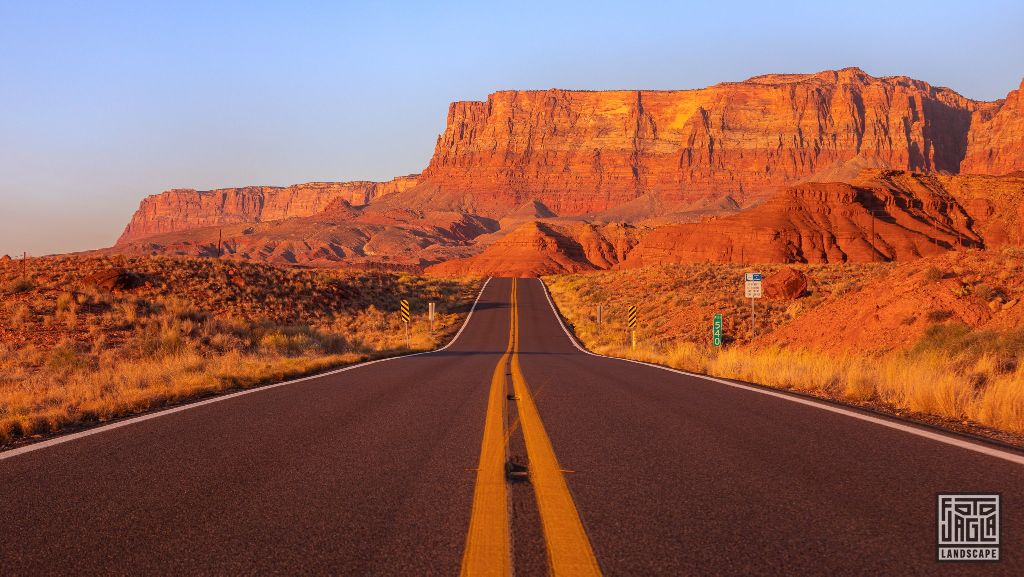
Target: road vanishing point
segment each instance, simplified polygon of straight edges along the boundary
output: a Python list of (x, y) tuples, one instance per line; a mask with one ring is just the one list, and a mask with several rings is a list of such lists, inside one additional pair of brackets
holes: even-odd
[[(0, 453), (0, 574), (247, 575), (833, 575), (1024, 575), (1024, 456), (1019, 452), (931, 428), (798, 396), (586, 353), (566, 332), (540, 280), (492, 279), (485, 285), (461, 333), (445, 348), (200, 401)], [(939, 493), (1000, 493), (1001, 562), (937, 562), (936, 501)]]

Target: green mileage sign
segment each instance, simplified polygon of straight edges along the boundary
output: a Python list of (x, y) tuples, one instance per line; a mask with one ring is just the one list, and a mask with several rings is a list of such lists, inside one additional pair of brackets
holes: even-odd
[(713, 346), (718, 347), (722, 345), (722, 314), (715, 314), (713, 322)]

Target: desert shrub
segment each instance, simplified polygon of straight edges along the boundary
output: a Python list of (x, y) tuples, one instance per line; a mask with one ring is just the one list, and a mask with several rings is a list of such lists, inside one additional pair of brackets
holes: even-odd
[(27, 323), (31, 320), (31, 310), (28, 305), (24, 303), (17, 304), (19, 305), (14, 306), (11, 312), (11, 326), (15, 328), (24, 328)]
[(75, 307), (75, 303), (71, 293), (61, 293), (58, 297), (55, 304), (55, 313), (63, 313), (73, 309)]
[(244, 350), (248, 349), (249, 345), (248, 341), (242, 339), (230, 333), (217, 333), (208, 338), (208, 344), (215, 352), (224, 353), (234, 350)]
[(187, 341), (179, 325), (165, 323), (149, 322), (133, 332), (128, 344), (128, 348), (132, 355), (138, 358), (152, 357), (156, 358), (183, 353), (187, 346)]
[(843, 391), (844, 397), (850, 400), (857, 401), (867, 401), (873, 398), (876, 394), (878, 383), (878, 378), (877, 373), (869, 368), (867, 364), (859, 362), (852, 362), (844, 375), (845, 379)]
[(317, 338), (319, 343), (319, 347), (322, 352), (328, 354), (339, 354), (348, 352), (349, 348), (348, 342), (343, 335), (332, 333), (318, 333)]
[(859, 284), (854, 281), (845, 281), (838, 284), (833, 288), (832, 292), (832, 296), (836, 297), (844, 295), (848, 293), (853, 292), (859, 289)]
[(287, 335), (279, 331), (274, 331), (264, 335), (260, 338), (259, 345), (261, 351), (268, 354), (287, 356), (291, 353), (291, 340)]
[(77, 346), (74, 342), (65, 340), (49, 351), (46, 363), (49, 368), (58, 371), (64, 372), (76, 369), (83, 365), (83, 360), (80, 356)]
[(182, 299), (172, 298), (164, 303), (164, 313), (166, 317), (174, 319), (191, 321), (196, 322), (204, 320), (210, 316), (204, 311), (198, 310)]
[(92, 351), (93, 355), (98, 355), (103, 352), (107, 345), (107, 337), (102, 331), (96, 330), (91, 330), (90, 332)]
[(927, 320), (934, 323), (945, 321), (953, 316), (952, 312), (947, 310), (938, 309), (929, 311), (926, 315)]
[(19, 278), (7, 283), (4, 288), (4, 292), (9, 295), (17, 294), (26, 292), (35, 288), (35, 283), (28, 279), (24, 278)]
[(985, 387), (971, 408), (969, 416), (977, 420), (1005, 430), (1015, 430), (1019, 432), (1024, 432), (1024, 370), (1017, 370), (1012, 374), (994, 379)]
[(927, 281), (934, 282), (942, 279), (944, 275), (942, 271), (933, 265), (927, 268), (924, 273), (924, 277)]
[(931, 351), (941, 351), (956, 350), (952, 347), (961, 347), (973, 340), (971, 328), (965, 324), (957, 322), (931, 326), (926, 329), (921, 337), (911, 350), (912, 354), (919, 354)]
[(897, 355), (877, 364), (879, 372), (878, 394), (880, 401), (915, 411), (948, 417), (959, 418), (963, 416), (970, 405), (975, 394), (974, 390), (960, 372), (950, 365), (948, 356), (940, 351), (927, 351), (911, 356)]
[(260, 338), (259, 347), (264, 353), (290, 357), (308, 354), (318, 354), (324, 352), (320, 342), (315, 337), (310, 328), (305, 326), (295, 326), (269, 331)]
[(130, 300), (117, 302), (114, 307), (115, 317), (122, 322), (122, 326), (129, 328), (135, 324), (138, 319), (138, 311), (137, 302)]
[(989, 355), (998, 366), (1004, 369), (1015, 368), (1019, 359), (1024, 357), (1024, 329), (1013, 329), (1005, 331), (977, 330), (960, 323), (949, 323), (928, 327), (920, 339), (910, 351), (913, 356), (928, 353), (937, 353), (971, 364), (977, 363), (984, 355)]
[(974, 294), (986, 302), (991, 300), (997, 296), (997, 290), (989, 285), (984, 283), (981, 283), (974, 287)]

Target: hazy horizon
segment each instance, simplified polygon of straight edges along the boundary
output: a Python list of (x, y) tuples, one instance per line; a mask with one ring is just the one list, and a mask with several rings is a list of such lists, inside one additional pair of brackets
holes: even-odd
[(142, 7), (129, 3), (106, 3), (102, 7), (44, 2), (0, 7), (0, 74), (6, 87), (0, 94), (0, 203), (0, 254), (47, 254), (112, 245), (142, 198), (169, 188), (205, 189), (249, 185), (284, 185), (312, 181), (385, 180), (425, 168), (452, 100), (479, 100), (500, 89), (688, 89), (770, 73), (807, 73), (856, 66), (875, 76), (907, 75), (979, 100), (998, 100), (1020, 85), (1024, 70), (1012, 55), (1024, 53), (1024, 7), (1011, 2), (988, 2), (985, 10), (959, 3), (916, 2), (894, 8), (882, 2), (864, 2), (846, 7), (791, 2), (787, 7), (761, 4), (663, 6), (658, 3), (521, 3), (487, 8), (471, 3), (372, 6), (318, 4), (179, 3)]

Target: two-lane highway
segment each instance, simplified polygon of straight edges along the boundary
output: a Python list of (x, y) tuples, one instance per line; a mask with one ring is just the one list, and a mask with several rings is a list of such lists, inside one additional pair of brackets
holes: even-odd
[[(435, 575), (508, 573), (528, 548), (517, 548), (515, 534), (539, 533), (549, 568), (568, 574), (586, 570), (588, 548), (598, 570), (609, 575), (825, 575), (1024, 574), (1024, 466), (1011, 454), (983, 454), (953, 437), (945, 442), (795, 400), (628, 362), (592, 356), (577, 349), (563, 330), (538, 280), (491, 280), (460, 337), (444, 351), (387, 361), (197, 406), (20, 454), (0, 453), (0, 574), (240, 574)], [(986, 563), (936, 563), (936, 495), (940, 492), (999, 492), (1002, 499), (1002, 562)], [(539, 513), (535, 523), (509, 514), (509, 492), (502, 484), (505, 444), (517, 434), (525, 441)], [(485, 544), (474, 562), (474, 534)]]

